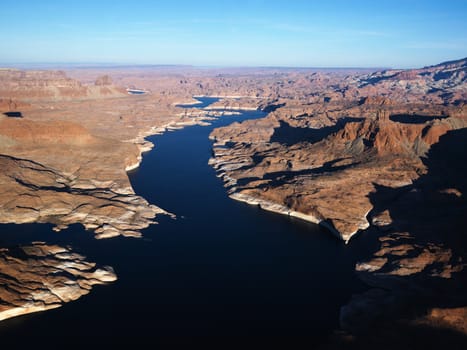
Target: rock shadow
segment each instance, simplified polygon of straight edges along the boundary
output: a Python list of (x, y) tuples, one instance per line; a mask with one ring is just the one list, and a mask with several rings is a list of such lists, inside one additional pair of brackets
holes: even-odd
[(335, 125), (319, 128), (320, 129), (293, 127), (284, 121), (280, 121), (280, 126), (274, 129), (274, 132), (270, 139), (270, 142), (277, 142), (289, 146), (303, 142), (315, 143), (320, 141), (344, 128), (347, 123), (352, 122), (360, 122), (364, 120), (363, 118), (353, 118), (347, 117), (345, 118), (339, 119)]
[(13, 118), (23, 118), (23, 116), (21, 112), (17, 111), (10, 111), (8, 112), (4, 112), (3, 114), (8, 117)]
[(424, 123), (438, 119), (444, 119), (448, 117), (448, 116), (443, 115), (433, 116), (410, 114), (394, 114), (389, 117), (390, 121), (406, 124), (424, 124)]
[(268, 113), (273, 112), (278, 109), (286, 105), (286, 103), (277, 103), (275, 104), (271, 104), (267, 106), (263, 109), (263, 113), (264, 112)]
[(467, 236), (464, 232), (467, 225), (467, 202), (466, 198), (467, 186), (467, 128), (451, 131), (440, 137), (439, 142), (433, 145), (428, 152), (427, 157), (422, 160), (427, 168), (427, 173), (415, 180), (412, 185), (396, 188), (375, 185), (376, 191), (368, 196), (376, 211), (388, 210), (392, 220), (399, 230), (404, 230), (408, 232), (417, 240), (443, 244), (467, 258)]
[[(382, 81), (387, 80), (394, 79), (392, 78), (396, 77), (397, 73), (393, 73), (395, 74), (384, 76), (377, 76), (369, 77), (368, 79), (364, 80), (360, 86), (360, 88), (370, 85), (376, 84)], [(386, 73), (384, 72), (383, 72), (381, 73)]]
[(276, 187), (288, 182), (298, 177), (302, 177), (320, 175), (328, 173), (330, 174), (350, 168), (355, 166), (359, 164), (358, 162), (353, 163), (344, 165), (335, 166), (333, 165), (346, 159), (347, 158), (340, 158), (330, 161), (326, 162), (320, 167), (310, 169), (296, 170), (288, 170), (266, 173), (262, 178), (256, 177), (252, 177), (240, 179), (237, 182), (239, 186), (246, 186), (249, 182), (257, 180), (270, 180), (265, 184), (255, 186), (255, 188), (262, 189), (269, 187)]
[[(467, 268), (461, 268), (467, 259), (467, 203), (466, 198), (467, 182), (467, 129), (451, 131), (440, 137), (439, 142), (431, 147), (423, 162), (427, 168), (427, 172), (408, 186), (393, 188), (382, 186), (376, 186), (376, 191), (368, 195), (374, 208), (369, 216), (387, 209), (392, 222), (377, 233), (376, 227), (370, 228), (384, 239), (384, 246), (386, 251), (396, 248), (395, 253), (390, 252), (383, 255), (389, 261), (376, 273), (363, 271), (358, 274), (366, 283), (380, 291), (380, 295), (372, 297), (370, 292), (365, 295), (357, 296), (353, 308), (363, 302), (366, 316), (370, 315), (371, 323), (379, 328), (388, 323), (391, 330), (402, 319), (413, 320), (428, 314), (432, 308), (463, 308), (467, 306)], [(436, 329), (439, 334), (448, 339), (465, 344), (467, 338), (451, 333), (455, 331)], [(414, 327), (414, 337), (423, 336)], [(398, 272), (406, 270), (415, 269), (407, 274)], [(366, 328), (365, 337), (370, 332)]]

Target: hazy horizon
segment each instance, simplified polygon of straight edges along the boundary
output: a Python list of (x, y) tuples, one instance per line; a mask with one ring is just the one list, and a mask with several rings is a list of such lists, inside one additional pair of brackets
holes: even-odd
[[(0, 69), (17, 69), (56, 68), (64, 68), (84, 68), (101, 68), (105, 69), (120, 68), (143, 68), (147, 67), (162, 68), (186, 68), (214, 70), (219, 69), (234, 69), (246, 69), (244, 70), (253, 69), (263, 69), (267, 70), (271, 69), (296, 70), (361, 70), (384, 69), (397, 69), (397, 67), (392, 67), (376, 66), (372, 67), (332, 66), (291, 66), (269, 65), (200, 65), (182, 64), (160, 63), (138, 63), (100, 62), (25, 62), (21, 63), (7, 62), (0, 62)], [(436, 62), (436, 64), (441, 62)]]
[(0, 65), (118, 65), (179, 65), (214, 68), (244, 67), (287, 68), (416, 68), (467, 57), (467, 1), (452, 0), (448, 6), (438, 1), (345, 1), (337, 0), (325, 2), (293, 1), (200, 1), (196, 2), (178, 1), (163, 3), (142, 0), (136, 3), (125, 1), (14, 1), (6, 0), (2, 2), (3, 17), (0, 26)]

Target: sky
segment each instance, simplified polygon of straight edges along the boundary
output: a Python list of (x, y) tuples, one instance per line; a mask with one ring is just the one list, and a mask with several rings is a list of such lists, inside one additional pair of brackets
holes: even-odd
[(164, 1), (76, 0), (0, 0), (0, 64), (53, 63), (152, 64), (178, 64), (204, 66), (269, 66), (312, 67), (382, 67), (405, 68), (419, 67), (467, 57), (467, 0), (376, 0), (366, 1), (340, 0), (224, 1), (184, 1), (170, 0)]

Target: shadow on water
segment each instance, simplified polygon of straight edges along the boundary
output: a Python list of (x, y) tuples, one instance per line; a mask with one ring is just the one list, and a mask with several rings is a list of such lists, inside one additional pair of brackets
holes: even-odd
[(348, 247), (314, 224), (264, 211), (229, 199), (220, 179), (215, 176), (215, 171), (208, 165), (212, 144), (207, 137), (213, 128), (241, 120), (264, 117), (261, 111), (248, 111), (239, 116), (222, 117), (208, 127), (195, 126), (149, 138), (156, 146), (153, 151), (146, 154), (140, 167), (130, 174), (130, 180), (136, 192), (151, 202), (178, 215), (176, 220), (160, 216), (159, 223), (143, 231), (144, 239), (117, 238), (96, 241), (77, 224), (60, 233), (52, 233), (49, 225), (0, 225), (2, 244), (17, 244), (16, 237), (71, 245), (90, 260), (113, 266), (119, 278), (114, 284), (94, 287), (90, 294), (59, 309), (0, 322), (1, 344), (34, 345), (38, 340), (57, 341), (71, 341), (75, 344), (100, 344), (111, 345), (129, 342), (134, 345), (160, 344), (169, 345), (211, 344), (221, 348), (240, 346), (251, 348), (255, 346), (285, 345), (297, 348), (309, 347), (321, 342), (337, 327), (340, 307), (348, 301), (353, 293), (363, 291), (366, 287), (356, 279), (352, 269), (359, 255), (369, 249), (364, 233)]

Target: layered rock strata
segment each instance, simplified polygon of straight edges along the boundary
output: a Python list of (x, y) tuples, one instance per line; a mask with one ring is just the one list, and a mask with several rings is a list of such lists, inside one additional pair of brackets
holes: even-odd
[(152, 223), (155, 216), (166, 212), (152, 205), (141, 197), (135, 195), (126, 175), (126, 170), (138, 164), (139, 150), (133, 145), (92, 136), (81, 126), (68, 122), (38, 122), (4, 117), (0, 119), (1, 150), (0, 163), (3, 170), (0, 174), (0, 223), (52, 222), (58, 230), (74, 223), (80, 223), (96, 233), (97, 238), (113, 237), (118, 235), (131, 236), (140, 236), (140, 230)]
[(368, 214), (373, 208), (369, 196), (377, 186), (399, 187), (410, 184), (425, 170), (421, 160), (431, 145), (437, 142), (440, 136), (465, 122), (454, 118), (438, 119), (422, 124), (405, 124), (391, 121), (386, 112), (382, 111), (375, 118), (348, 118), (340, 120), (336, 125), (319, 129), (305, 128), (295, 128), (273, 115), (257, 123), (248, 122), (236, 124), (215, 130), (210, 136), (215, 140), (214, 155), (210, 162), (224, 180), (232, 198), (257, 205), (263, 208), (325, 225), (346, 242), (357, 232), (369, 227)]
[(379, 245), (369, 258), (363, 260), (356, 265), (357, 275), (373, 289), (354, 297), (341, 311), (341, 325), (346, 330), (369, 337), (372, 329), (392, 329), (398, 324), (407, 327), (425, 327), (434, 331), (441, 329), (449, 330), (460, 337), (467, 335), (467, 325), (465, 316), (467, 312), (467, 243), (465, 235), (467, 204), (465, 197), (467, 189), (467, 168), (465, 162), (458, 162), (467, 156), (467, 128), (451, 131), (440, 137), (439, 142), (431, 147), (423, 161), (427, 171), (410, 185), (397, 188), (379, 187), (370, 197), (374, 207), (371, 232), (378, 237)]
[(75, 300), (89, 293), (94, 285), (110, 283), (116, 280), (116, 276), (112, 268), (108, 266), (98, 267), (95, 263), (86, 261), (84, 256), (75, 253), (68, 248), (52, 245), (47, 245), (41, 242), (36, 242), (31, 245), (12, 248), (1, 248), (0, 253), (0, 321), (20, 315), (57, 308), (68, 302)]
[[(453, 178), (450, 184), (433, 185), (433, 180), (447, 177), (443, 171), (429, 177), (433, 168), (423, 159), (444, 159), (432, 151), (465, 128), (467, 91), (466, 76), (467, 60), (463, 59), (416, 70), (354, 71), (260, 69), (200, 70), (188, 68), (109, 70), (76, 70), (70, 73), (81, 80), (70, 79), (62, 72), (25, 72), (4, 69), (0, 73), (0, 112), (7, 114), (0, 121), (1, 187), (0, 218), (6, 222), (54, 222), (59, 228), (78, 221), (101, 237), (138, 234), (161, 211), (133, 193), (125, 171), (138, 166), (142, 153), (153, 146), (143, 138), (148, 135), (206, 122), (207, 114), (222, 114), (220, 109), (259, 108), (270, 113), (268, 117), (215, 130), (212, 135), (215, 140), (213, 164), (223, 178), (232, 197), (278, 212), (321, 223), (346, 242), (361, 229), (380, 235), (380, 250), (357, 266), (358, 274), (376, 290), (354, 299), (342, 313), (342, 326), (352, 332), (372, 327), (382, 319), (394, 320), (390, 313), (378, 313), (373, 310), (402, 310), (397, 300), (413, 302), (421, 294), (416, 322), (442, 324), (465, 330), (463, 290), (465, 251), (458, 248), (466, 246), (459, 233), (465, 225), (448, 226), (465, 214), (463, 178)], [(193, 95), (222, 97), (209, 111), (177, 108), (176, 103), (193, 102)], [(128, 96), (123, 88), (117, 88), (112, 81), (123, 87), (135, 86), (151, 92), (142, 96)], [(448, 169), (466, 156), (455, 153), (455, 143), (440, 153), (459, 155), (440, 168)], [(442, 305), (440, 295), (449, 295), (449, 306)], [(465, 174), (459, 168), (447, 174)]]

